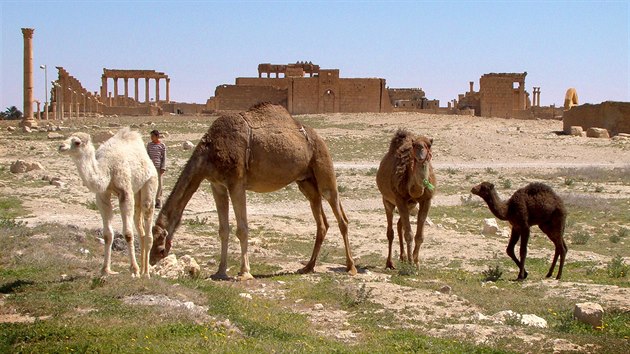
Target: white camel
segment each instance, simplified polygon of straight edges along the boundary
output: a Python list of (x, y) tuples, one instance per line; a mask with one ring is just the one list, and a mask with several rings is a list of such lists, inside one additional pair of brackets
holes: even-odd
[[(59, 146), (59, 152), (69, 155), (77, 166), (79, 174), (85, 186), (96, 195), (96, 203), (102, 217), (103, 225), (103, 234), (105, 242), (104, 261), (101, 271), (102, 276), (118, 273), (111, 270), (111, 248), (113, 241), (113, 231), (112, 227), (113, 211), (111, 200), (112, 193), (118, 197), (123, 226), (123, 234), (127, 242), (131, 266), (130, 270), (134, 278), (140, 275), (150, 277), (148, 257), (153, 241), (151, 231), (157, 185), (157, 172), (146, 151), (141, 135), (127, 127), (120, 130), (95, 151), (89, 134), (79, 132), (72, 135)], [(141, 251), (141, 267), (140, 271), (136, 261), (134, 243), (133, 225), (134, 224), (140, 241)]]

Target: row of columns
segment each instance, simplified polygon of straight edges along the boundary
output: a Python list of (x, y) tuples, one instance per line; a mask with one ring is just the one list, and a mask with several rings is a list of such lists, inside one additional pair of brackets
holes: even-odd
[(533, 91), (532, 104), (533, 107), (540, 107), (540, 87), (533, 87)]
[[(150, 104), (150, 95), (149, 84), (151, 79), (155, 79), (155, 102), (160, 102), (160, 87), (159, 82), (161, 78), (153, 78), (145, 77), (145, 104)], [(102, 77), (101, 96), (102, 102), (107, 104), (106, 100), (109, 97), (108, 92), (108, 80), (109, 78), (103, 75)], [(113, 93), (114, 105), (117, 105), (118, 99), (120, 97), (118, 87), (118, 77), (112, 78), (114, 86)], [(139, 102), (139, 78), (133, 78), (135, 86), (134, 91), (134, 99)], [(170, 102), (170, 78), (166, 77), (166, 99), (166, 103)], [(129, 98), (128, 80), (131, 79), (124, 77), (124, 97)]]

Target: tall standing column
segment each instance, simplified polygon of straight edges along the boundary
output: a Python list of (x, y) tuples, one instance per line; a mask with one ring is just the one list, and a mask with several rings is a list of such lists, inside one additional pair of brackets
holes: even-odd
[(166, 103), (170, 103), (170, 78), (166, 78)]
[(24, 79), (23, 86), (24, 92), (23, 113), (23, 119), (20, 123), (20, 126), (25, 127), (37, 127), (37, 123), (33, 118), (33, 55), (32, 40), (34, 29), (30, 28), (21, 28), (24, 42)]
[(147, 107), (150, 103), (149, 96), (149, 79), (147, 76), (145, 79), (145, 105), (147, 105)]
[(100, 94), (100, 96), (102, 100), (103, 103), (106, 104), (106, 99), (108, 95), (108, 81), (106, 76), (104, 75), (102, 75), (101, 96)]
[(114, 101), (113, 105), (115, 106), (119, 106), (118, 97), (118, 77), (115, 77), (114, 80), (114, 91), (113, 93)]
[[(125, 102), (129, 98), (128, 91), (128, 78), (125, 77), (124, 80), (124, 90)], [(126, 102), (125, 103), (126, 106)]]
[(156, 83), (156, 86), (155, 101), (157, 105), (159, 101), (159, 78), (157, 78), (155, 79)]
[(138, 84), (139, 82), (139, 78), (134, 78), (135, 87), (134, 98), (136, 102), (137, 105), (139, 97), (139, 94)]

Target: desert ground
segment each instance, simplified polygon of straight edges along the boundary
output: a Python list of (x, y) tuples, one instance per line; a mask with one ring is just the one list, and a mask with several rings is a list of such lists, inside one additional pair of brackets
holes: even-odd
[[(525, 120), (405, 113), (378, 114), (358, 113), (295, 116), (298, 120), (315, 128), (328, 144), (334, 161), (341, 200), (349, 220), (350, 244), (359, 272), (354, 278), (344, 273), (343, 243), (331, 210), (325, 205), (330, 227), (314, 274), (292, 275), (291, 282), (320, 282), (330, 278), (362, 290), (366, 300), (394, 319), (381, 328), (409, 328), (430, 336), (458, 340), (520, 352), (601, 352), (601, 343), (576, 336), (563, 336), (550, 329), (511, 324), (491, 316), (508, 309), (521, 314), (535, 314), (551, 323), (555, 309), (572, 310), (575, 303), (597, 302), (608, 312), (627, 314), (630, 309), (630, 285), (627, 278), (606, 280), (606, 268), (617, 255), (627, 264), (630, 260), (630, 238), (624, 230), (630, 228), (630, 141), (621, 139), (597, 139), (563, 135), (561, 120)], [(362, 331), (352, 320), (361, 314), (329, 305), (317, 306), (291, 298), (285, 281), (274, 277), (295, 273), (310, 257), (316, 229), (308, 203), (295, 184), (269, 194), (248, 193), (250, 262), (255, 279), (247, 282), (215, 282), (221, 286), (237, 287), (248, 297), (271, 299), (287, 310), (307, 315), (315, 331), (325, 337), (352, 345), (362, 340)], [(18, 198), (27, 212), (15, 219), (27, 222), (29, 227), (46, 224), (59, 224), (86, 231), (88, 237), (97, 239), (102, 223), (93, 203), (94, 195), (83, 186), (71, 159), (56, 152), (61, 138), (50, 139), (46, 131), (27, 133), (6, 130), (17, 122), (0, 121), (0, 196)], [(400, 263), (395, 271), (384, 269), (387, 252), (384, 209), (375, 181), (376, 171), (394, 133), (399, 127), (434, 138), (432, 159), (438, 180), (420, 255), (421, 266), (417, 272)], [(481, 234), (484, 219), (494, 217), (479, 197), (470, 194), (470, 188), (482, 181), (494, 182), (503, 200), (509, 197), (515, 190), (535, 181), (548, 184), (564, 199), (569, 215), (565, 236), (569, 248), (562, 281), (544, 278), (553, 255), (553, 245), (536, 226), (529, 244), (527, 280), (515, 283), (518, 270), (505, 253), (509, 224), (500, 220), (498, 234)], [(49, 123), (62, 129), (56, 132), (66, 137), (75, 130), (96, 134), (128, 125), (140, 131), (147, 142), (152, 128), (161, 130), (168, 149), (168, 168), (165, 178), (165, 198), (192, 151), (181, 148), (184, 141), (198, 142), (215, 116), (163, 116), (159, 117), (130, 117), (82, 118)], [(172, 253), (179, 257), (191, 255), (201, 267), (201, 275), (208, 282), (218, 266), (219, 250), (216, 210), (208, 184), (204, 182), (185, 209), (182, 225), (173, 239)], [(239, 247), (231, 212), (232, 233), (230, 238), (228, 274), (235, 276), (239, 268)], [(10, 165), (18, 159), (40, 163), (44, 169), (15, 174), (9, 172)], [(103, 250), (95, 248), (89, 265), (76, 271), (96, 278)], [(128, 277), (126, 252), (116, 251), (113, 257), (113, 268), (121, 273), (114, 277)], [(502, 269), (501, 281), (483, 281), (483, 274), (496, 265)], [(627, 335), (614, 347), (624, 353), (630, 350)], [(458, 279), (459, 273), (479, 280), (463, 286)], [(114, 218), (116, 232), (121, 230), (120, 217)], [(56, 178), (62, 182), (60, 187), (47, 182)], [(19, 308), (11, 313), (19, 318)], [(588, 241), (578, 239), (587, 234)]]

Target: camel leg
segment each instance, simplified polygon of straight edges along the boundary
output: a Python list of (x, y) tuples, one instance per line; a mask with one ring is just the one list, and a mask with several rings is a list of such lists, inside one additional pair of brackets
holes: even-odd
[(341, 233), (344, 243), (346, 259), (346, 269), (350, 275), (356, 275), (357, 271), (351, 253), (348, 235), (348, 220), (340, 201), (336, 187), (335, 188), (325, 189), (321, 194), (328, 202), (337, 220), (339, 229)]
[(521, 234), (520, 249), (519, 255), (520, 257), (520, 267), (519, 274), (517, 280), (525, 280), (528, 274), (525, 268), (525, 263), (526, 259), (528, 242), (530, 234), (530, 230), (529, 227), (524, 227)]
[(217, 209), (217, 211), (219, 222), (219, 234), (221, 245), (221, 253), (219, 266), (217, 272), (211, 276), (212, 279), (223, 280), (229, 279), (227, 272), (227, 257), (228, 249), (229, 227), (229, 199), (226, 188), (222, 186), (212, 184), (211, 188)]
[(248, 253), (248, 228), (246, 206), (246, 192), (245, 188), (242, 184), (238, 184), (232, 187), (229, 192), (233, 207), (237, 224), (236, 235), (239, 240), (241, 249), (241, 268), (238, 275), (240, 280), (246, 280), (253, 279), (253, 277), (250, 273), (250, 269)]
[(140, 273), (146, 277), (150, 278), (149, 254), (153, 243), (153, 239), (151, 229), (153, 222), (153, 216), (155, 204), (154, 194), (155, 194), (154, 182), (149, 180), (136, 196), (136, 208), (137, 218), (136, 225), (140, 239), (141, 251), (141, 269)]
[(558, 225), (554, 227), (554, 223), (547, 223), (543, 224), (540, 224), (539, 227), (549, 238), (554, 244), (555, 250), (551, 266), (546, 276), (547, 278), (551, 277), (557, 261), (560, 256), (560, 264), (558, 272), (556, 279), (560, 280), (562, 273), (562, 269), (567, 250), (566, 245), (563, 239), (562, 234), (563, 229), (562, 225)]
[[(383, 202), (387, 221), (387, 228), (386, 232), (388, 243), (388, 255), (386, 263), (386, 269), (395, 269), (394, 265), (392, 261), (392, 249), (394, 237), (393, 224), (393, 213), (395, 205), (391, 203), (383, 198)], [(400, 225), (400, 222), (397, 223)], [(400, 237), (400, 231), (399, 234)], [(401, 254), (402, 257), (402, 251)]]
[(399, 245), (400, 250), (399, 257), (399, 258), (401, 262), (405, 262), (407, 261), (406, 257), (405, 246), (404, 248), (405, 243), (403, 239), (403, 226), (401, 218), (399, 218), (397, 224), (397, 230)]
[(510, 241), (509, 239), (508, 245), (506, 249), (506, 252), (508, 255), (515, 263), (519, 269), (519, 274), (520, 272), (521, 267), (521, 263), (519, 260), (516, 256), (514, 250), (516, 244), (519, 240), (521, 236), (520, 237), (520, 232), (517, 228), (513, 226), (511, 232)]
[(308, 263), (301, 269), (297, 272), (304, 274), (313, 272), (322, 244), (328, 229), (328, 224), (323, 213), (323, 209), (321, 200), (321, 196), (318, 191), (314, 181), (310, 180), (306, 180), (302, 181), (296, 181), (300, 190), (310, 203), (312, 213), (316, 223), (317, 228), (315, 240), (315, 244), (313, 250), (312, 255)]
[(140, 263), (140, 275), (144, 275), (144, 249), (145, 251), (144, 242), (144, 222), (142, 212), (142, 205), (141, 192), (135, 193), (134, 202), (134, 207), (133, 220), (137, 236), (138, 236), (140, 247), (140, 256), (141, 254)]
[[(139, 268), (136, 260), (135, 253), (133, 217), (132, 208), (135, 207), (135, 199), (133, 194), (123, 190), (119, 196), (119, 205), (122, 217), (123, 227), (123, 234), (128, 245), (128, 255), (130, 262), (130, 269), (132, 277), (136, 277), (139, 276)], [(131, 188), (126, 189), (131, 191)]]
[(399, 212), (400, 218), (399, 222), (402, 223), (402, 227), (406, 244), (406, 260), (411, 261), (412, 260), (413, 250), (413, 237), (411, 233), (411, 228), (409, 214), (409, 210), (406, 201), (397, 201), (397, 207)]
[(114, 235), (112, 226), (113, 216), (113, 208), (111, 204), (111, 193), (105, 193), (103, 194), (96, 194), (96, 204), (100, 212), (102, 218), (103, 226), (104, 250), (104, 259), (100, 275), (105, 276), (118, 273), (111, 270), (111, 250), (113, 242), (113, 235)]
[(417, 228), (415, 238), (415, 242), (413, 254), (413, 261), (417, 268), (419, 266), (419, 250), (424, 240), (424, 236), (423, 232), (424, 226), (430, 208), (431, 202), (431, 198), (420, 202), (418, 211), (417, 222)]

